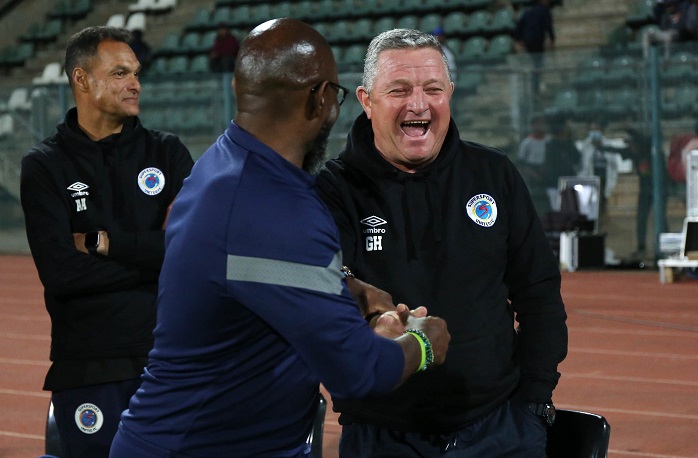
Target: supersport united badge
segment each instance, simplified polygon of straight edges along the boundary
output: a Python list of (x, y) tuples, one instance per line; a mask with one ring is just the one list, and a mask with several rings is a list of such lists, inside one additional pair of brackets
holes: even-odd
[(472, 221), (483, 227), (491, 227), (496, 222), (497, 216), (497, 206), (494, 198), (487, 194), (477, 194), (468, 200), (466, 207), (466, 212)]

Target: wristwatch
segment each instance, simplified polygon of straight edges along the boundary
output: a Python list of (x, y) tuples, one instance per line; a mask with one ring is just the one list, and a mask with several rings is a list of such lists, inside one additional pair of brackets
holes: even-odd
[(99, 232), (88, 232), (85, 236), (85, 246), (90, 254), (96, 254), (99, 246), (101, 237)]
[(551, 426), (555, 423), (556, 411), (554, 405), (551, 403), (529, 403), (528, 406), (531, 411), (536, 415), (543, 417), (547, 424)]

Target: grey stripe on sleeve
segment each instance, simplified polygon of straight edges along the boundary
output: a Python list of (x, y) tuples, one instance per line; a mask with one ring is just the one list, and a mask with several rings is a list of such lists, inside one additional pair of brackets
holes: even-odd
[(342, 290), (341, 279), (343, 275), (340, 270), (341, 266), (341, 252), (337, 252), (328, 267), (322, 267), (285, 261), (262, 258), (228, 255), (226, 279), (234, 281), (257, 282), (272, 285), (296, 287), (331, 294), (340, 294)]

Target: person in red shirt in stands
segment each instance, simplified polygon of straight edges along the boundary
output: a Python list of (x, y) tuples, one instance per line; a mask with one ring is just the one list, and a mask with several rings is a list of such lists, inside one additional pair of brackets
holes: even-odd
[(228, 26), (224, 24), (220, 24), (218, 28), (218, 33), (214, 42), (210, 55), (210, 60), (211, 70), (215, 72), (233, 72), (237, 55), (239, 50), (239, 41), (231, 32)]

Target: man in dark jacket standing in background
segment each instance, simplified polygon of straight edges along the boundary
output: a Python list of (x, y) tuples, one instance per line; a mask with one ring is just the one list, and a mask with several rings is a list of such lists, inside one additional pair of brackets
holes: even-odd
[(65, 67), (76, 104), (57, 127), (57, 133), (35, 146), (22, 160), (21, 199), (30, 249), (44, 288), (45, 302), (52, 321), (51, 365), (43, 388), (50, 391), (63, 450), (60, 458), (76, 457), (95, 458), (106, 457), (121, 414), (140, 383), (140, 377), (152, 344), (158, 277), (164, 255), (164, 230), (169, 208), (193, 165), (189, 151), (175, 135), (146, 129), (139, 122), (140, 65), (129, 45), (130, 34), (127, 30), (108, 27), (90, 27), (74, 35), (67, 44)]
[(534, 67), (532, 77), (532, 86), (535, 93), (539, 92), (540, 86), (540, 72), (544, 64), (544, 57), (546, 37), (549, 37), (551, 47), (554, 46), (555, 38), (552, 15), (550, 9), (550, 0), (537, 0), (535, 4), (524, 11), (518, 21), (514, 34), (516, 40), (519, 47), (523, 48), (531, 57)]
[[(452, 338), (446, 364), (416, 375), (389, 395), (358, 400), (333, 400), (343, 428), (340, 450), (341, 458), (370, 457), (545, 457), (546, 425), (554, 421), (552, 394), (559, 378), (557, 367), (567, 354), (566, 315), (560, 293), (560, 274), (556, 260), (540, 224), (524, 181), (510, 160), (500, 151), (462, 140), (449, 112), (453, 85), (437, 38), (415, 30), (397, 29), (382, 33), (369, 44), (362, 83), (356, 93), (365, 111), (355, 121), (349, 133), (346, 150), (329, 163), (318, 179), (318, 189), (339, 227), (344, 261), (357, 277), (392, 294), (394, 301), (426, 306), (430, 312), (447, 320)], [(366, 319), (371, 320), (377, 311), (367, 310)]]

